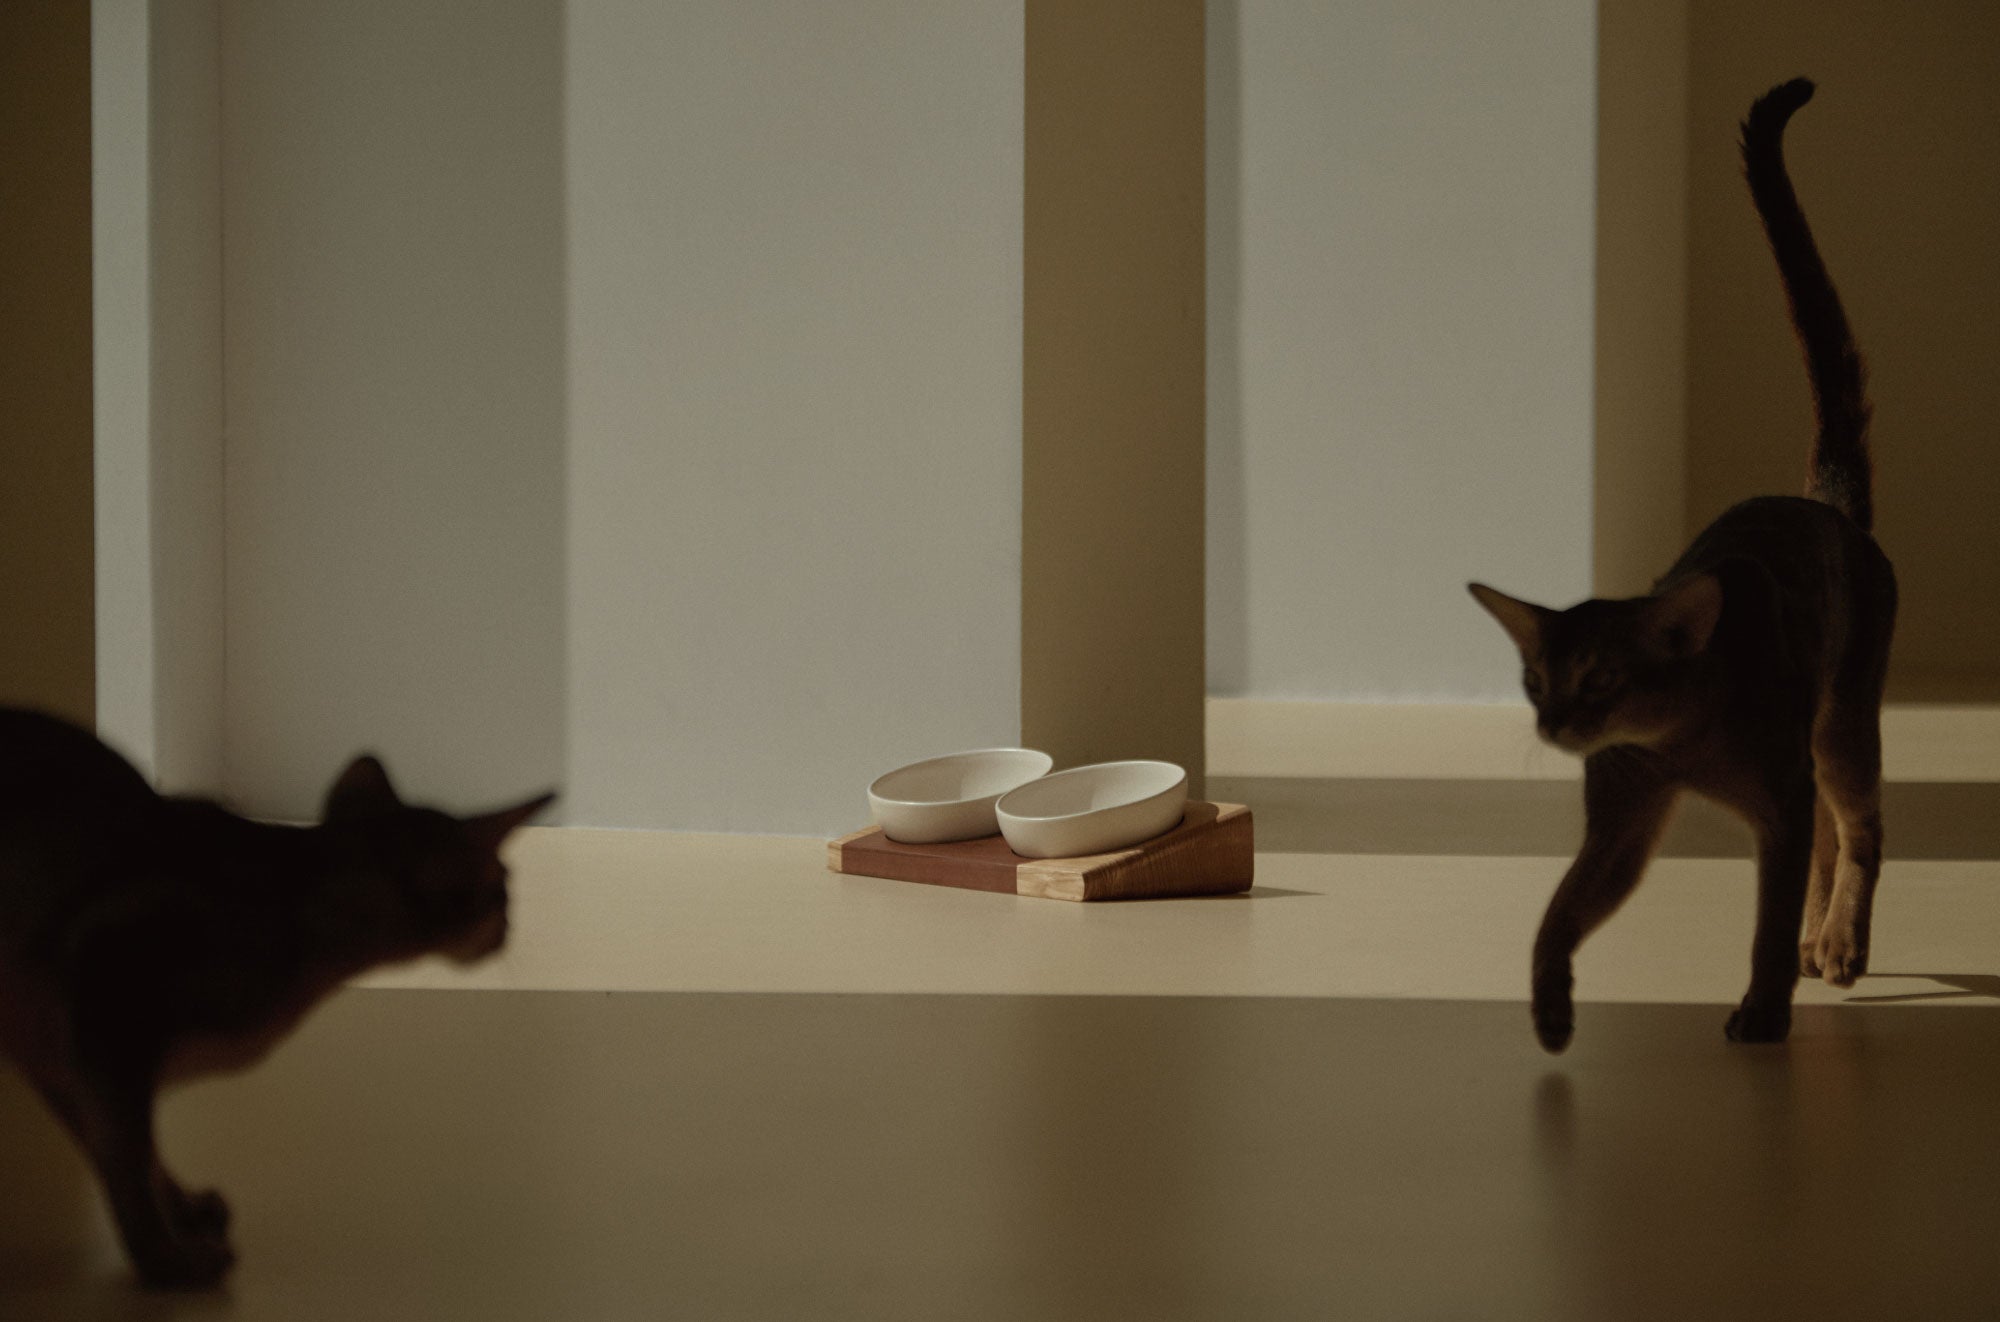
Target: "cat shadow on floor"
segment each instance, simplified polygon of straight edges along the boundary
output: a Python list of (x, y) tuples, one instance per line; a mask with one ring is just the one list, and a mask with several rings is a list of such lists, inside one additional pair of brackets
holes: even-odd
[(1847, 996), (1846, 1003), (1894, 1003), (1946, 999), (1981, 998), (2000, 1000), (2000, 975), (1986, 974), (1898, 973), (1884, 972), (1870, 974), (1870, 978), (1919, 978), (1937, 983), (1951, 990), (1891, 994)]

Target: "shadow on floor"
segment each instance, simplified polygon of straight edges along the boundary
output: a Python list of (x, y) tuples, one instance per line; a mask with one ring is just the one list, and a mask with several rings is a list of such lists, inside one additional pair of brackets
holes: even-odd
[(1925, 979), (1941, 985), (1948, 990), (1932, 992), (1907, 993), (1890, 995), (1852, 995), (1845, 998), (1847, 1004), (1878, 1003), (1886, 1004), (1933, 1000), (1954, 1000), (1977, 998), (2000, 1000), (2000, 976), (1984, 974), (1891, 973), (1885, 972), (1870, 975), (1875, 977)]
[[(1252, 806), (1258, 847), (1263, 852), (1550, 857), (1572, 856), (1582, 837), (1581, 784), (1573, 781), (1424, 780), (1363, 780), (1209, 776), (1207, 798)], [(1897, 783), (1884, 786), (1883, 811), (1890, 858), (1941, 860), (2000, 860), (2000, 783)], [(1693, 796), (1685, 796), (1661, 847), (1660, 856), (1690, 858), (1749, 858), (1752, 850), (1749, 830), (1728, 812)]]

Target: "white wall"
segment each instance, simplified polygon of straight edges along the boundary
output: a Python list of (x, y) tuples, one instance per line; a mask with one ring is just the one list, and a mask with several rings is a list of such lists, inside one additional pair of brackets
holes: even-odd
[(92, 6), (93, 346), (97, 719), (98, 731), (170, 790), (217, 789), (221, 776), (223, 558), (220, 441), (222, 422), (217, 35), (219, 14), (214, 0), (94, 0)]
[(1593, 0), (1541, 0), (1500, 6), (1460, 0), (1306, 6), (1275, 0), (1211, 0), (1209, 12), (1210, 693), (1275, 698), (1404, 699), (1518, 697), (1509, 643), (1462, 591), (1469, 578), (1565, 605), (1590, 591), (1595, 12)]
[(150, 155), (152, 119), (149, 103), (151, 34), (147, 0), (92, 0), (93, 397), (96, 698), (98, 730), (148, 769), (154, 761), (154, 628), (151, 586), (151, 447)]
[(223, 226), (226, 524), (225, 789), (252, 811), (309, 814), (346, 756), (373, 747), (414, 796), (468, 806), (530, 791), (562, 777), (564, 433), (562, 10), (561, 0), (225, 0), (222, 28)]
[(867, 779), (901, 760), (959, 747), (1012, 742), (1019, 732), (1020, 311), (1022, 10), (1017, 0), (977, 4), (700, 1), (666, 6), (638, 2), (574, 4), (569, 21), (570, 355), (569, 791), (574, 820), (699, 829), (829, 832), (862, 818)]
[(220, 218), (218, 0), (151, 0), (154, 23), (152, 98), (155, 141), (151, 164), (155, 245), (152, 267), (152, 481), (157, 684), (155, 773), (172, 790), (212, 785), (221, 775), (224, 747), (218, 722), (224, 686), (224, 479), (216, 438), (223, 426), (221, 251), (214, 237)]
[(848, 829), (865, 813), (866, 780), (894, 763), (960, 746), (1014, 742), (1019, 729), (1022, 52), (1021, 0), (956, 5), (468, 0), (410, 6), (395, 0), (224, 0), (222, 49), (228, 615), (225, 789), (252, 810), (307, 814), (344, 756), (377, 747), (413, 796), (467, 805), (561, 781), (561, 820), (582, 824), (820, 834)]
[[(222, 17), (222, 252), (226, 426), (226, 789), (260, 812), (308, 812), (342, 757), (377, 746), (415, 794), (463, 804), (561, 780), (567, 821), (618, 825), (820, 833), (851, 825), (872, 771), (941, 748), (1012, 740), (1018, 733), (1022, 4), (629, 2), (225, 0)], [(1461, 593), (1474, 575), (1553, 601), (1589, 587), (1592, 7), (1585, 3), (1319, 7), (1215, 2), (1211, 21), (1211, 668), (1218, 692), (1325, 697), (1510, 696), (1506, 643)]]

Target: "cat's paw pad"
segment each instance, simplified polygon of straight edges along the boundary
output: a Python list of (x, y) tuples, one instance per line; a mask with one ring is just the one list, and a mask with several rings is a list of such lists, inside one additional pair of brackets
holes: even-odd
[(136, 1265), (143, 1282), (151, 1288), (185, 1290), (202, 1289), (216, 1285), (234, 1263), (235, 1255), (227, 1242), (218, 1235), (213, 1237), (189, 1236), (164, 1243), (136, 1256)]
[(1725, 1029), (1726, 1036), (1731, 1041), (1741, 1043), (1777, 1043), (1785, 1041), (1789, 1033), (1790, 1009), (1789, 1004), (1767, 1005), (1754, 1005), (1746, 1000), (1728, 1019)]

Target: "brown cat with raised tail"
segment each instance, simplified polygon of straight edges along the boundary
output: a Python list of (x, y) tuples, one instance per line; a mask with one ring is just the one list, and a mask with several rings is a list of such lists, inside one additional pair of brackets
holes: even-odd
[(1584, 757), (1585, 840), (1547, 909), (1532, 951), (1532, 1011), (1536, 1034), (1548, 1051), (1564, 1050), (1573, 1032), (1571, 957), (1580, 943), (1612, 914), (1637, 885), (1677, 797), (1686, 789), (1722, 803), (1747, 819), (1756, 835), (1757, 913), (1749, 989), (1725, 1027), (1732, 1041), (1777, 1042), (1788, 1034), (1792, 994), (1800, 972), (1849, 986), (1867, 969), (1871, 909), (1881, 858), (1879, 714), (1898, 598), (1891, 564), (1872, 537), (1870, 418), (1862, 361), (1785, 169), (1780, 143), (1785, 124), (1813, 95), (1813, 83), (1800, 78), (1775, 88), (1754, 103), (1742, 128), (1742, 155), (1752, 196), (1774, 252), (1808, 368), (1818, 421), (1805, 497), (1762, 497), (1739, 503), (1706, 528), (1644, 598), (1588, 601), (1561, 611), (1527, 603), (1476, 583), (1469, 589), (1517, 643), (1541, 738)]
[(128, 762), (88, 732), (49, 716), (0, 707), (0, 1044), (76, 1138), (100, 1178), (123, 1241), (140, 1275), (151, 1284), (192, 1288), (216, 1282), (232, 1263), (226, 1203), (214, 1191), (188, 1192), (166, 1171), (155, 1148), (153, 1120), (155, 1093), (171, 1081), (252, 1065), (344, 980), (375, 966), (438, 952), (469, 963), (499, 949), (507, 935), (507, 872), (497, 853), (507, 835), (553, 801), (547, 793), (491, 814), (464, 819), (402, 803), (377, 760), (357, 757), (331, 786), (319, 826), (280, 826), (251, 821), (206, 801), (160, 796)]

